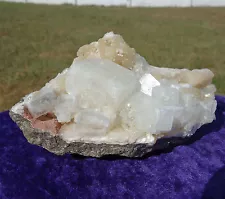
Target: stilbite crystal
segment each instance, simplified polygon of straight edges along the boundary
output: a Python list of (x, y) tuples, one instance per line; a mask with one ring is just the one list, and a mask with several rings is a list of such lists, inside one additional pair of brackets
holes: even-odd
[[(141, 148), (135, 146), (141, 146), (142, 150), (141, 155), (149, 151), (157, 140), (166, 137), (182, 137), (191, 136), (200, 127), (204, 124), (212, 122), (215, 118), (216, 103), (214, 95), (216, 90), (212, 83), (213, 73), (207, 69), (194, 69), (196, 70), (160, 68), (149, 65), (145, 59), (138, 54), (125, 42), (121, 36), (110, 32), (96, 42), (84, 46), (79, 49), (72, 65), (45, 85), (41, 90), (30, 94), (24, 97), (23, 101), (15, 105), (11, 110), (11, 114), (17, 114), (22, 116), (34, 123), (37, 124), (41, 117), (47, 114), (51, 114), (54, 121), (58, 122), (57, 128), (61, 127), (56, 134), (56, 129), (49, 130), (49, 124), (48, 126), (49, 136), (55, 136), (63, 142), (63, 146), (79, 143), (91, 143), (97, 145), (104, 144), (104, 151), (98, 152), (83, 153), (76, 149), (70, 150), (63, 149), (58, 146), (58, 151), (73, 152), (95, 156), (118, 153), (120, 145), (126, 151), (121, 153), (122, 155), (133, 156), (140, 156), (135, 153)], [(55, 146), (54, 151), (49, 147), (44, 147), (49, 150), (57, 153), (57, 146)], [(25, 117), (25, 108), (29, 113), (31, 118)], [(131, 152), (127, 146), (132, 146)], [(40, 127), (37, 134), (40, 136)], [(11, 116), (17, 121), (16, 116)], [(31, 143), (37, 143), (32, 139)], [(106, 150), (107, 145), (111, 148)], [(118, 147), (113, 150), (113, 146)], [(146, 146), (146, 151), (142, 148)], [(36, 124), (34, 128), (38, 128)]]

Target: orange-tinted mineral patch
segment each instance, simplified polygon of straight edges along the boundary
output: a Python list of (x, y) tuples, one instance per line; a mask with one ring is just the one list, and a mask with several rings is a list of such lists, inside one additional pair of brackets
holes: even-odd
[(56, 135), (59, 131), (60, 127), (61, 129), (62, 124), (59, 123), (54, 115), (55, 114), (49, 113), (47, 114), (38, 118), (34, 119), (27, 108), (24, 108), (24, 118), (28, 119), (30, 121), (33, 128), (39, 129), (50, 132), (54, 135)]

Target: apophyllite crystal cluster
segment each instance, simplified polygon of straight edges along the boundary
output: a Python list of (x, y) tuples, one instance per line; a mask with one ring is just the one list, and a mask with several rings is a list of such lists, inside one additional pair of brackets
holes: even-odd
[[(56, 154), (73, 153), (97, 157), (110, 154), (114, 154), (134, 157), (141, 156), (155, 148), (159, 149), (167, 146), (168, 142), (190, 136), (204, 124), (212, 122), (215, 118), (216, 103), (214, 94), (216, 89), (212, 83), (213, 73), (207, 69), (194, 70), (165, 68), (155, 67), (150, 64), (123, 40), (122, 36), (109, 32), (96, 42), (85, 45), (80, 48), (71, 66), (59, 74), (42, 88), (26, 96), (10, 110), (10, 114), (14, 121), (20, 126), (29, 142), (39, 145)], [(165, 143), (157, 144), (156, 140), (165, 140)]]

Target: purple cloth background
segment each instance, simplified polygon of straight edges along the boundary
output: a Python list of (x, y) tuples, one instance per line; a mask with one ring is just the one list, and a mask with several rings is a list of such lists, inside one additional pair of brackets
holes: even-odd
[(144, 159), (108, 158), (103, 159), (87, 158), (69, 155), (57, 156), (37, 146), (32, 145), (28, 143), (19, 129), (11, 120), (7, 112), (0, 113), (0, 199), (72, 199), (101, 198), (105, 199), (112, 198), (119, 198), (126, 199), (130, 198), (145, 199), (164, 198), (169, 199), (184, 198), (212, 198), (219, 199), (225, 198), (225, 97), (218, 96), (217, 118), (212, 124), (205, 125), (196, 133), (192, 139), (183, 145), (160, 153), (158, 152)]

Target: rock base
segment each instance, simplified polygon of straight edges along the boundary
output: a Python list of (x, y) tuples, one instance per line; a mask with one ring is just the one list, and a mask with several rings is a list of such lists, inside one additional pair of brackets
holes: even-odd
[(17, 124), (23, 132), (25, 136), (29, 143), (34, 144), (40, 146), (53, 153), (58, 155), (62, 155), (68, 153), (73, 154), (77, 154), (85, 156), (100, 157), (104, 156), (113, 155), (123, 156), (136, 158), (138, 157), (142, 157), (152, 151), (165, 149), (172, 145), (176, 145), (184, 143), (188, 138), (182, 138), (176, 137), (159, 139), (154, 145), (142, 144), (127, 144), (123, 145), (117, 144), (99, 144), (79, 142), (67, 143), (58, 136), (54, 136), (48, 132), (44, 132), (38, 129), (33, 128), (28, 120), (24, 118), (19, 114), (10, 111), (10, 115), (14, 122), (18, 123)]

